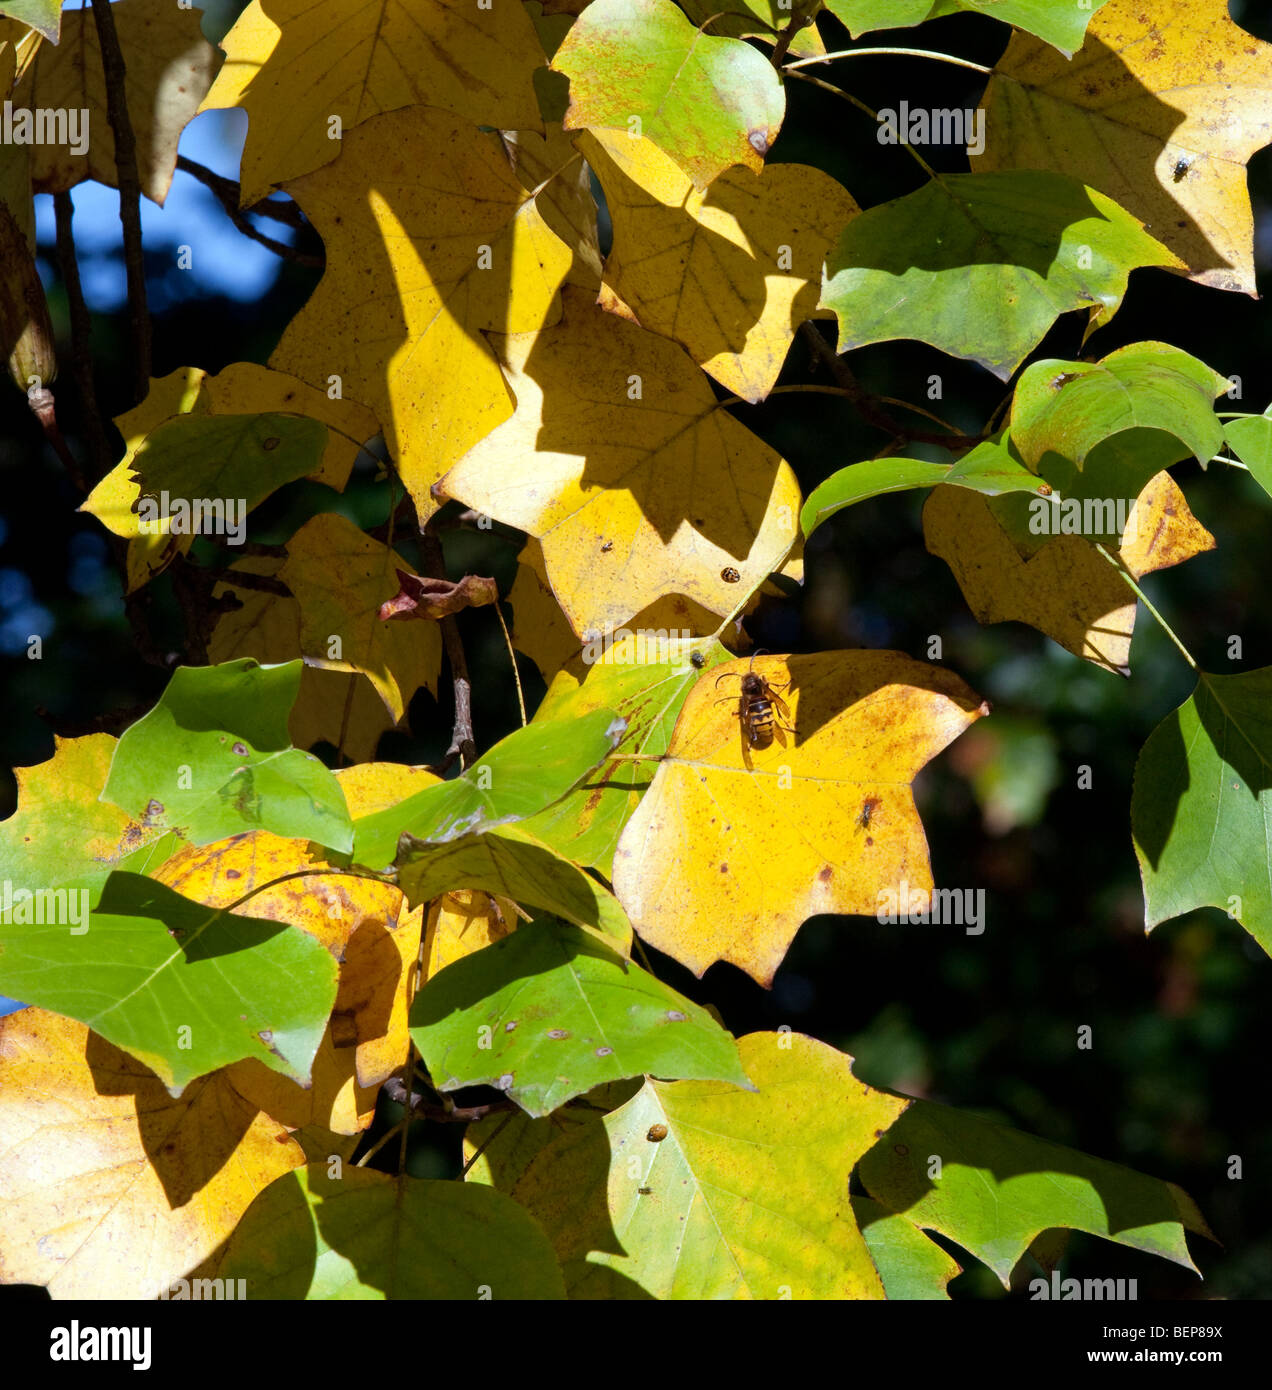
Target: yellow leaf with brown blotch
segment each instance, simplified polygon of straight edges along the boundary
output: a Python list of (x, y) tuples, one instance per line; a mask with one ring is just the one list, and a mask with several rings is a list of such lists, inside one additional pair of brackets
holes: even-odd
[(1143, 222), (1148, 231), (1186, 264), (1191, 278), (1212, 287), (1255, 294), (1252, 215), (1244, 168), (1251, 155), (1272, 140), (1272, 46), (1248, 34), (1230, 19), (1227, 0), (1109, 0), (1092, 16), (1082, 48), (1070, 59), (1040, 39), (1016, 30), (981, 100), (986, 112), (987, 144), (971, 161), (974, 172), (1016, 168), (1058, 171), (1102, 191)]
[(799, 323), (831, 312), (818, 309), (824, 261), (848, 221), (860, 211), (852, 197), (832, 177), (808, 165), (767, 165), (758, 176), (743, 167), (728, 169), (701, 192), (675, 162), (648, 139), (598, 129), (576, 138), (602, 185), (613, 224), (613, 248), (606, 259), (603, 304), (655, 332), (679, 341), (700, 365), (730, 391), (751, 402), (762, 400), (775, 384)]
[[(886, 892), (926, 902), (932, 883), (927, 846), (910, 787), (916, 772), (989, 709), (963, 681), (949, 672), (895, 652), (843, 651), (791, 657), (766, 656), (719, 666), (698, 681), (681, 710), (667, 753), (619, 842), (612, 873), (615, 892), (641, 937), (700, 975), (716, 960), (729, 960), (768, 987), (802, 921), (819, 913), (877, 914)], [(739, 709), (742, 678), (752, 669), (776, 698), (771, 743), (754, 747)]]
[[(1129, 675), (1129, 654), (1136, 612), (1136, 598), (1112, 564), (1084, 536), (1063, 533), (1038, 542), (1032, 553), (1024, 554), (1002, 526), (988, 498), (963, 488), (934, 487), (923, 509), (923, 525), (928, 550), (948, 563), (975, 618), (982, 624), (1013, 620), (1028, 623), (1074, 654), (1117, 674)], [(1216, 546), (1213, 536), (1193, 517), (1185, 498), (1167, 472), (1152, 477), (1136, 499), (1119, 554), (1135, 578), (1179, 563)]]
[(153, 1299), (214, 1252), (228, 1237), (260, 1190), (306, 1160), (284, 1127), (237, 1094), (224, 1069), (192, 1081), (175, 1100), (152, 1071), (75, 1021), (30, 1007), (0, 1021), (0, 1284), (42, 1284), (55, 1299)]
[(451, 111), (466, 124), (537, 130), (542, 128), (531, 74), (546, 61), (529, 18), (520, 3), (478, 6), (475, 0), (430, 0), (426, 6), (395, 0), (251, 0), (225, 37), (226, 66), (199, 109), (238, 107), (248, 112), (249, 128), (242, 158), (242, 205), (251, 206), (274, 186), (328, 164), (342, 152), (341, 134), (332, 135), (332, 117), (337, 118), (344, 136), (374, 115), (424, 103)]
[(798, 534), (799, 489), (790, 467), (775, 451), (719, 407), (709, 384), (680, 347), (596, 307), (581, 291), (564, 291), (565, 312), (559, 326), (495, 339), (516, 403), (516, 413), (468, 452), (444, 477), (440, 491), (541, 540), (548, 580), (577, 635), (606, 635), (666, 594), (680, 594), (717, 614), (728, 614), (783, 563)]
[(325, 390), (336, 376), (344, 394), (364, 402), (377, 413), (388, 450), (423, 522), (438, 508), (430, 489), (450, 464), (513, 412), (509, 393), (484, 332), (532, 333), (559, 317), (558, 289), (572, 266), (572, 251), (553, 231), (515, 173), (499, 135), (435, 107), (417, 106), (375, 117), (345, 135), (339, 160), (289, 183), (288, 188), (323, 238), (327, 254), (325, 275), (307, 304), (291, 321), (269, 363)]

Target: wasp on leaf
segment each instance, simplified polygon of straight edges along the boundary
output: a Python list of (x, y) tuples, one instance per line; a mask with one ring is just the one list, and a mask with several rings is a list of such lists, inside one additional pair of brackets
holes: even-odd
[[(775, 686), (753, 670), (756, 652), (753, 656), (746, 672), (740, 675), (741, 688), (736, 712), (743, 735), (743, 757), (749, 769), (751, 765), (749, 754), (751, 749), (762, 750), (771, 746), (775, 737), (784, 748), (787, 742), (785, 734), (796, 732), (776, 715), (775, 709), (788, 720), (791, 714), (788, 707), (777, 691), (789, 689), (789, 683)], [(739, 673), (726, 671), (716, 678), (717, 689), (721, 680)]]

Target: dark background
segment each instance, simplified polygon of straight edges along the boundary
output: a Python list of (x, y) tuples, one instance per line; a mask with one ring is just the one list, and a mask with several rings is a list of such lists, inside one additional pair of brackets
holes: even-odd
[[(925, 656), (930, 634), (943, 638), (944, 663), (992, 701), (995, 711), (920, 775), (916, 790), (938, 884), (985, 887), (989, 927), (979, 938), (936, 927), (884, 927), (867, 918), (815, 918), (804, 925), (770, 993), (725, 964), (698, 980), (657, 954), (658, 974), (695, 999), (717, 1005), (735, 1034), (787, 1024), (854, 1054), (867, 1081), (982, 1112), (1031, 1132), (1178, 1183), (1196, 1199), (1222, 1245), (1190, 1242), (1206, 1282), (1169, 1263), (1079, 1234), (1062, 1266), (1067, 1276), (1138, 1278), (1141, 1298), (1265, 1298), (1272, 1294), (1272, 1201), (1264, 1178), (1272, 1153), (1260, 1016), (1272, 985), (1272, 965), (1241, 928), (1209, 908), (1164, 925), (1147, 938), (1128, 813), (1134, 758), (1151, 729), (1192, 690), (1189, 670), (1143, 610), (1139, 616), (1129, 681), (1098, 671), (1018, 623), (979, 628), (944, 563), (925, 552), (916, 494), (882, 497), (842, 512), (809, 542), (804, 590), (765, 605), (749, 627), (758, 645), (779, 652), (871, 646)], [(54, 733), (86, 733), (96, 718), (158, 697), (167, 675), (136, 652), (103, 528), (75, 510), (81, 500), (14, 390), (0, 392), (0, 679), (6, 696), (0, 765), (25, 766), (51, 757)], [(1236, 469), (1183, 463), (1173, 472), (1219, 549), (1145, 581), (1148, 592), (1205, 668), (1221, 673), (1272, 661), (1272, 601), (1265, 581), (1270, 500)], [(1139, 270), (1115, 320), (1081, 347), (1082, 314), (1062, 317), (1036, 355), (1075, 357), (1147, 338), (1174, 343), (1245, 383), (1244, 398), (1224, 407), (1260, 411), (1272, 397), (1272, 316), (1263, 302), (1200, 288), (1166, 272)], [(172, 244), (148, 244), (156, 377), (187, 364), (214, 370), (236, 360), (263, 361), (320, 274), (285, 262), (264, 292), (237, 300), (198, 276), (173, 272)], [(786, 124), (769, 160), (815, 163), (841, 180), (864, 208), (915, 189), (923, 177), (902, 149), (879, 147), (871, 121), (832, 95), (790, 82)], [(783, 395), (733, 412), (786, 455), (806, 492), (836, 468), (876, 453), (885, 441), (839, 398)], [(867, 388), (926, 405), (975, 434), (1005, 393), (995, 377), (916, 343), (860, 349), (849, 360)], [(875, 57), (816, 70), (874, 106), (975, 106), (983, 80), (969, 71), (921, 60)], [(365, 459), (343, 499), (308, 483), (287, 488), (253, 514), (250, 539), (282, 543), (313, 512), (340, 508), (366, 526), (384, 520), (387, 494)], [(461, 619), (474, 676), (476, 737), (486, 747), (518, 722), (506, 651), (487, 609)], [(862, 44), (920, 46), (993, 63), (1008, 32), (998, 23), (963, 15), (914, 30), (867, 35)], [(98, 395), (107, 414), (126, 406), (127, 321), (119, 310), (93, 315)], [(450, 741), (451, 710), (445, 693), (439, 705), (423, 694), (410, 707), (414, 737), (386, 736), (378, 756), (411, 763), (435, 760)], [(471, 568), (511, 585), (519, 539), (511, 534), (450, 531), (445, 546), (452, 576)], [(1272, 154), (1264, 149), (1250, 163), (1261, 290), (1272, 271)], [(456, 1173), (459, 1135), (416, 1127), (410, 1170), (429, 1177)], [(166, 577), (154, 584), (151, 617), (162, 648), (181, 648), (181, 613)], [(63, 361), (68, 364), (66, 304), (51, 245), (41, 259)], [(954, 1296), (1004, 1297), (991, 1274), (971, 1262)], [(82, 455), (68, 367), (57, 389), (60, 420)], [(1272, 41), (1272, 18), (1234, 2), (1231, 13), (1260, 38)], [(782, 382), (817, 380), (797, 342)], [(204, 28), (217, 37), (239, 7), (231, 1), (209, 13)], [(845, 31), (827, 15), (819, 23), (829, 49), (852, 46)], [(967, 168), (960, 151), (924, 150), (938, 170)], [(14, 777), (1, 772), (0, 817), (14, 807)], [(44, 660), (25, 660), (26, 633), (44, 634)], [(924, 394), (929, 373), (943, 376), (944, 400), (930, 404)], [(531, 664), (520, 663), (531, 702), (544, 689)], [(1243, 637), (1244, 664), (1227, 661), (1228, 635)], [(1095, 1030), (1092, 1051), (1076, 1050), (1079, 1025)], [(1078, 765), (1093, 767), (1093, 789), (1077, 790)], [(1228, 1180), (1229, 1155), (1241, 1156), (1245, 1178)]]

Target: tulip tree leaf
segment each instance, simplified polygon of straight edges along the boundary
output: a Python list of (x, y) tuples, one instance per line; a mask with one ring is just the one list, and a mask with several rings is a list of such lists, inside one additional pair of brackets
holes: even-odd
[(600, 1083), (645, 1074), (723, 1080), (746, 1086), (735, 1043), (711, 1015), (630, 962), (620, 962), (589, 934), (567, 924), (539, 921), (444, 969), (424, 986), (411, 1009), (411, 1032), (435, 1085), (446, 1091), (480, 1083), (499, 1086), (531, 1116), (542, 1116)]
[(308, 839), (341, 852), (352, 848), (352, 826), (339, 783), (315, 756), (292, 748), (286, 724), (300, 684), (301, 661), (265, 667), (249, 657), (209, 668), (178, 667), (157, 706), (124, 733), (116, 749), (102, 799), (121, 807), (144, 825), (175, 829), (193, 844), (206, 844), (244, 830), (267, 829), (281, 835)]

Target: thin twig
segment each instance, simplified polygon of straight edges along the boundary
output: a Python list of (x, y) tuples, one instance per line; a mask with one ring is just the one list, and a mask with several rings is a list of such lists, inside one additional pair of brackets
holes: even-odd
[(112, 465), (105, 432), (102, 426), (96, 396), (91, 345), (91, 320), (82, 291), (73, 236), (73, 205), (69, 191), (60, 191), (53, 195), (56, 226), (56, 242), (60, 273), (67, 296), (72, 342), (72, 365), (81, 405), (82, 426), (92, 460), (92, 481), (96, 482), (107, 475)]
[(936, 51), (896, 47), (871, 47), (849, 50), (840, 50), (804, 58), (785, 64), (783, 71), (790, 72), (795, 68), (840, 59), (867, 56), (907, 56), (932, 59), (974, 70), (983, 74), (992, 74), (994, 69), (966, 59)]
[(294, 597), (287, 584), (273, 576), (261, 575), (230, 567), (222, 568), (209, 568), (204, 572), (215, 581), (237, 587), (269, 593), (282, 597)]
[(464, 1165), (459, 1176), (461, 1179), (465, 1178), (470, 1170), (486, 1150), (490, 1146), (503, 1130), (514, 1118), (513, 1114), (507, 1114), (494, 1129), (490, 1135), (480, 1144), (471, 1157)]
[[(237, 229), (275, 254), (301, 265), (320, 268), (326, 263), (323, 256), (305, 252), (270, 237), (257, 229), (239, 206), (239, 183), (222, 177), (180, 154), (177, 160), (177, 168), (197, 179), (214, 194)], [(261, 203), (252, 210), (289, 226), (304, 226), (273, 210), (274, 205)]]
[(825, 339), (813, 323), (805, 321), (800, 330), (818, 358), (826, 365), (867, 422), (895, 438), (914, 442), (933, 443), (954, 451), (970, 448), (978, 442), (976, 438), (958, 433), (941, 433), (912, 430), (898, 422), (889, 412), (881, 408), (876, 398), (862, 388), (848, 365)]
[(507, 625), (502, 613), (502, 603), (497, 597), (494, 606), (509, 654), (516, 690), (522, 727), (526, 727), (527, 719), (524, 697), (519, 675), (516, 655)]
[(129, 309), (133, 378), (133, 405), (138, 403), (148, 394), (151, 368), (151, 331), (146, 290), (140, 212), (141, 189), (134, 134), (127, 107), (125, 82), (126, 70), (118, 39), (110, 0), (91, 0), (101, 53), (106, 90), (108, 116), (113, 135), (115, 162), (118, 178)]

